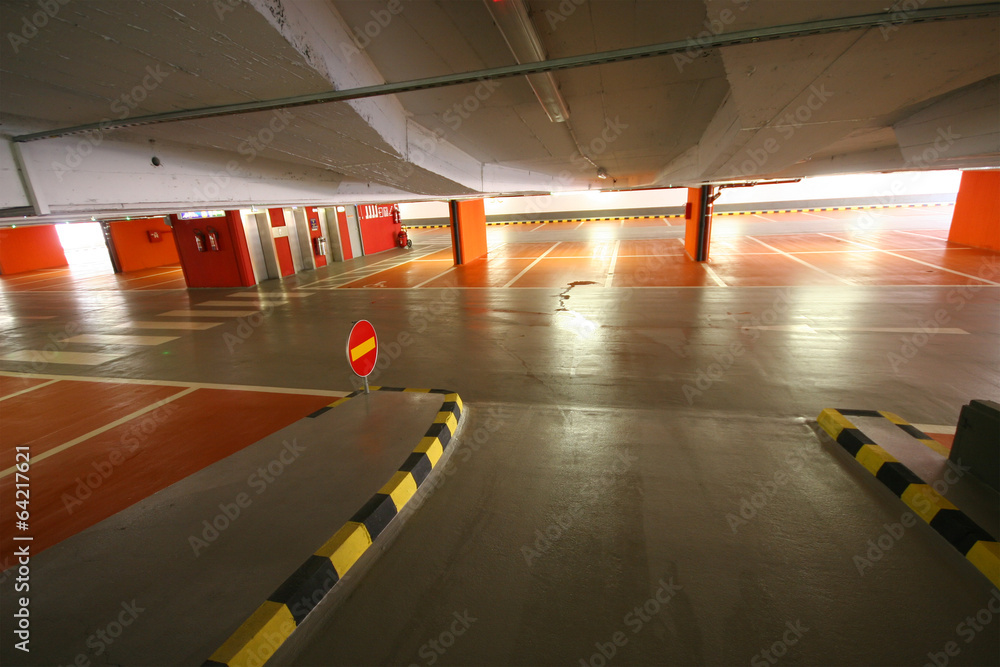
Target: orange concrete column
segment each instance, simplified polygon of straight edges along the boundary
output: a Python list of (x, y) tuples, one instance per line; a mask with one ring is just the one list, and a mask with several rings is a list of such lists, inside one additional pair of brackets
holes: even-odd
[(685, 211), (685, 250), (691, 259), (699, 262), (708, 261), (711, 235), (712, 205), (712, 186), (702, 186), (698, 188), (688, 188), (688, 199)]
[(485, 255), (487, 250), (485, 208), (483, 199), (461, 201), (453, 200), (450, 203), (450, 211), (454, 261), (456, 265), (466, 264)]
[(962, 174), (960, 188), (956, 201), (948, 241), (996, 251), (1000, 251), (1000, 170), (987, 170), (985, 171), (967, 171)]

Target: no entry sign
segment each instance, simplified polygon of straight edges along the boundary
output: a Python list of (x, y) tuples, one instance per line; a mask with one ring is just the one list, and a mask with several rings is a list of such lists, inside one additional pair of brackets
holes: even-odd
[(366, 320), (360, 320), (354, 324), (348, 338), (347, 347), (347, 357), (352, 370), (356, 375), (366, 378), (374, 370), (378, 355), (378, 341), (373, 325)]

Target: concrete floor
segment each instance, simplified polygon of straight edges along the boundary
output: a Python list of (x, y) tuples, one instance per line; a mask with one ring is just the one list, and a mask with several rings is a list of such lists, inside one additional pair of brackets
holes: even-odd
[[(317, 289), (317, 279), (333, 286), (408, 259), (404, 250), (377, 257), (259, 286), (260, 293), (309, 293), (273, 307), (239, 344), (227, 346), (225, 334), (240, 335), (238, 318), (87, 369), (50, 364), (44, 372), (339, 390), (353, 388), (343, 357), (343, 340), (351, 321), (363, 316), (376, 324), (385, 355), (374, 384), (445, 387), (461, 394), (469, 409), (454, 458), (456, 469), (410, 519), (349, 593), (321, 606), (272, 663), (305, 665), (402, 664), (506, 665), (607, 664), (924, 664), (940, 652), (952, 665), (1000, 664), (1000, 619), (988, 609), (991, 585), (924, 524), (906, 529), (868, 569), (857, 566), (906, 508), (836, 445), (817, 436), (808, 423), (826, 406), (889, 410), (916, 424), (953, 424), (969, 398), (997, 398), (1000, 387), (1000, 288), (990, 285), (799, 285), (764, 287), (456, 289)], [(14, 318), (0, 352), (37, 347), (72, 321), (97, 329), (230, 297), (236, 290), (114, 293), (4, 293), (5, 310)], [(107, 622), (109, 610), (80, 598), (47, 625), (83, 634)], [(164, 637), (161, 664), (184, 664), (209, 642), (188, 635)], [(157, 551), (133, 567), (156, 590), (158, 573), (170, 557)], [(897, 332), (926, 326), (943, 311), (947, 325), (967, 334)], [(160, 590), (164, 617), (180, 612), (179, 596)], [(193, 627), (215, 615), (206, 607), (187, 608)], [(255, 533), (282, 534), (278, 520)], [(977, 632), (964, 623), (984, 609)], [(1, 370), (29, 370), (18, 362), (2, 362)], [(66, 557), (63, 568), (78, 568), (80, 558)]]

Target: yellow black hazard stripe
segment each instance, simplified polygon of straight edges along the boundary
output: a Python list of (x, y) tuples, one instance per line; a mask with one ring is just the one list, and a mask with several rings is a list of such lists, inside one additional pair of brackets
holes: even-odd
[(793, 209), (759, 210), (743, 211), (713, 212), (713, 216), (729, 216), (763, 214), (790, 213), (801, 213), (832, 211), (868, 210), (906, 208), (949, 206), (954, 204), (950, 202), (934, 203), (896, 204), (828, 207)]
[(823, 409), (818, 418), (819, 425), (868, 471), (954, 547), (996, 586), (1000, 586), (1000, 545), (995, 538), (883, 448), (878, 445), (849, 420), (850, 416), (887, 418), (909, 434), (921, 440), (931, 440), (928, 436), (893, 414), (870, 410)]
[[(204, 666), (258, 667), (266, 662), (366, 551), (413, 496), (439, 461), (451, 441), (462, 415), (463, 403), (458, 394), (443, 389), (410, 389), (372, 386), (371, 391), (408, 392), (443, 394), (444, 401), (433, 422), (418, 445), (387, 483), (332, 537), (320, 547), (258, 607), (206, 662)], [(308, 416), (314, 418), (364, 392), (357, 390)]]
[[(866, 210), (947, 206), (954, 205), (950, 202), (934, 203), (872, 205), (826, 207), (791, 209), (759, 210), (718, 212), (714, 212), (713, 216), (730, 216), (764, 214), (791, 213), (802, 213), (832, 211)], [(539, 220), (517, 221), (499, 221), (487, 222), (486, 226), (497, 226), (531, 224), (570, 223), (605, 221), (637, 220), (654, 219), (683, 218), (683, 214), (624, 216)], [(434, 224), (430, 225), (405, 225), (405, 229), (416, 229), (449, 228), (450, 224)]]

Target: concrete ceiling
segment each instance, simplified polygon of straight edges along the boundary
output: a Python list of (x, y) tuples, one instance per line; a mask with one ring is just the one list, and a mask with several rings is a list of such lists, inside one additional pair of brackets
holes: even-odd
[[(989, 18), (873, 28), (736, 46), (559, 71), (554, 74), (571, 113), (568, 123), (551, 123), (524, 77), (291, 109), (281, 117), (280, 131), (261, 134), (275, 116), (268, 112), (133, 127), (110, 132), (102, 149), (149, 145), (230, 157), (247, 166), (246, 140), (259, 137), (253, 160), (298, 171), (296, 178), (340, 184), (340, 194), (357, 198), (360, 187), (376, 187), (383, 198), (434, 197), (606, 187), (611, 183), (596, 180), (596, 165), (606, 168), (616, 187), (660, 186), (863, 171), (994, 166), (1000, 162), (1000, 19)], [(0, 24), (8, 36), (0, 63), (0, 132), (7, 136), (117, 118), (345, 89), (515, 64), (514, 57), (482, 0), (236, 0), (92, 1), (63, 4), (33, 34), (26, 21), (40, 25), (36, 0), (6, 0), (0, 4)], [(527, 0), (533, 24), (549, 59), (692, 38), (701, 35), (887, 11), (886, 0)], [(944, 132), (953, 139), (936, 157), (927, 151)], [(949, 1), (927, 0), (921, 7), (947, 6)], [(46, 179), (44, 167), (22, 178)]]

